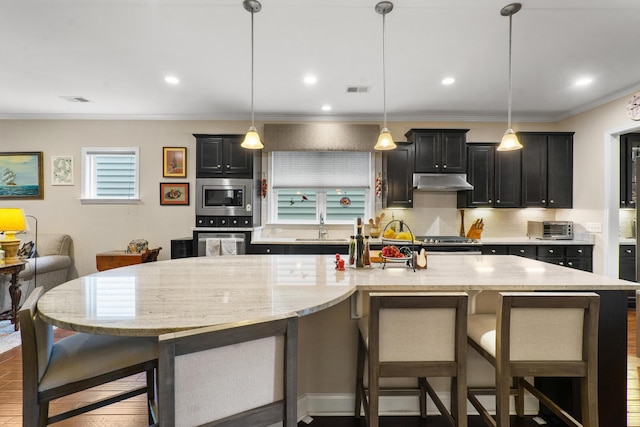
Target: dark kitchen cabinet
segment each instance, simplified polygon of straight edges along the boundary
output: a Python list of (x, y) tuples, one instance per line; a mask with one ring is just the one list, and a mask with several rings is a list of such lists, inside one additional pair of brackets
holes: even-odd
[(636, 187), (633, 158), (632, 153), (634, 149), (640, 147), (640, 133), (631, 133), (620, 136), (620, 208), (636, 208), (635, 199)]
[(563, 245), (559, 244), (539, 245), (522, 245), (497, 244), (493, 245), (482, 245), (482, 255), (515, 255), (550, 263), (590, 272), (593, 271), (593, 245)]
[(573, 133), (566, 132), (556, 133), (530, 132), (519, 132), (518, 136), (524, 147), (521, 152), (522, 160), (522, 207), (572, 208), (573, 177)]
[(634, 245), (619, 245), (619, 278), (625, 280), (635, 282), (636, 280), (635, 264), (636, 260), (636, 249)]
[(193, 253), (193, 239), (191, 236), (171, 240), (171, 259), (185, 258), (194, 256)]
[(414, 148), (412, 143), (397, 142), (397, 148), (396, 149), (383, 152), (383, 208), (413, 208), (413, 178)]
[(256, 150), (243, 149), (240, 145), (244, 135), (213, 135), (193, 134), (196, 138), (196, 178), (215, 178), (219, 177), (242, 178), (253, 178), (253, 173), (254, 159)]
[(458, 192), (458, 208), (471, 207), (496, 207), (513, 208), (521, 206), (521, 160), (520, 151), (496, 152), (497, 143), (474, 143), (467, 145), (467, 180), (474, 186), (474, 190)]
[(414, 143), (415, 155), (415, 173), (466, 173), (466, 134), (469, 129), (412, 129), (405, 134), (407, 141)]

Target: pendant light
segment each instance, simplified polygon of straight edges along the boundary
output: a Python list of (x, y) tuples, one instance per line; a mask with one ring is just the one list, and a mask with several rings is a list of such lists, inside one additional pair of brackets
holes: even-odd
[(508, 76), (509, 80), (508, 97), (508, 127), (502, 139), (500, 144), (497, 148), (498, 151), (509, 151), (521, 149), (523, 148), (515, 133), (511, 127), (512, 90), (512, 16), (521, 9), (521, 3), (512, 3), (501, 9), (501, 16), (509, 16), (509, 61)]
[(249, 149), (262, 149), (264, 146), (260, 139), (260, 137), (255, 127), (254, 114), (254, 14), (261, 10), (261, 3), (256, 0), (244, 0), (243, 5), (244, 9), (251, 13), (251, 125), (242, 142), (241, 147)]
[(385, 15), (393, 10), (393, 3), (386, 1), (382, 1), (375, 6), (375, 10), (377, 13), (382, 15), (383, 29), (382, 64), (383, 62), (383, 97), (384, 119), (384, 123), (376, 144), (374, 147), (375, 150), (391, 150), (397, 147), (387, 127), (386, 100), (386, 81), (385, 58)]

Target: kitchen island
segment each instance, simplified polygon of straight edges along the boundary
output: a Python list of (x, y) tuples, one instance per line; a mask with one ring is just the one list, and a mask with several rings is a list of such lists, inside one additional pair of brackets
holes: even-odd
[(110, 270), (69, 281), (47, 292), (38, 303), (38, 311), (47, 321), (62, 328), (92, 333), (120, 335), (156, 335), (166, 332), (292, 313), (300, 314), (299, 392), (303, 395), (347, 395), (353, 392), (355, 373), (356, 322), (350, 315), (359, 314), (362, 295), (369, 291), (466, 291), (473, 295), (501, 291), (595, 291), (601, 295), (599, 377), (601, 426), (626, 426), (626, 291), (640, 289), (637, 284), (515, 256), (449, 255), (429, 255), (427, 270), (414, 271), (399, 264), (382, 270), (378, 264), (372, 268), (335, 270), (334, 257), (311, 255), (251, 255), (235, 257), (197, 257), (143, 264)]

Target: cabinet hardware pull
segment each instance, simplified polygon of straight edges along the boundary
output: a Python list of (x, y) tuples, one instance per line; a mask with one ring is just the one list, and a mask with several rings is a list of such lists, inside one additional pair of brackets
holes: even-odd
[(628, 249), (624, 251), (629, 254), (632, 253), (632, 250)]
[(525, 252), (523, 248), (522, 250), (521, 248), (520, 253), (524, 253)]
[(492, 200), (490, 199), (489, 198), (488, 203), (492, 203)]
[(546, 203), (546, 200), (544, 199), (543, 198), (541, 202), (543, 203)]
[(549, 253), (554, 253), (553, 249), (549, 249), (549, 251), (548, 249)]
[(554, 202), (553, 198), (552, 200), (551, 198), (550, 203), (553, 204)]
[(439, 164), (435, 164), (435, 167), (438, 168), (439, 166)]
[(443, 168), (447, 168), (447, 165), (445, 164), (444, 163)]
[(493, 249), (490, 251), (495, 254), (497, 252), (495, 251), (497, 250)]
[(230, 165), (228, 164), (226, 166), (228, 170), (230, 167)]
[(498, 200), (497, 198), (496, 203), (501, 203), (499, 199)]
[(583, 254), (583, 250), (582, 249), (578, 249), (577, 252), (581, 254), (582, 252)]

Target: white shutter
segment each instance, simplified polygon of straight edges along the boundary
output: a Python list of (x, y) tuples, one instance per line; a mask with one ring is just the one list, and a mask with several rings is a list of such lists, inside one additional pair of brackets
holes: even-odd
[(272, 152), (272, 188), (369, 188), (371, 184), (371, 155), (367, 152)]

